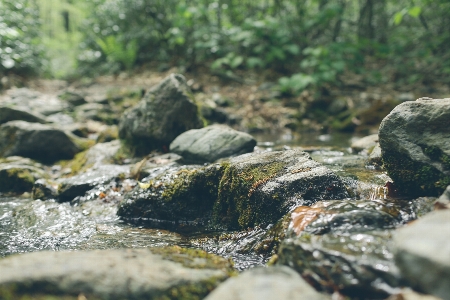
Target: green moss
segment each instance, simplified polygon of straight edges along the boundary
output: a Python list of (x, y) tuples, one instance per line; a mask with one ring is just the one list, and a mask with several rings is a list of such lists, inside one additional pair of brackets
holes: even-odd
[(84, 299), (95, 300), (99, 300), (100, 298), (87, 294), (81, 293), (77, 295), (72, 295), (60, 293), (54, 290), (51, 285), (43, 286), (39, 284), (34, 284), (30, 285), (25, 283), (18, 284), (8, 284), (0, 287), (0, 299), (5, 300), (77, 300)]
[(88, 149), (94, 145), (95, 145), (96, 142), (94, 140), (81, 138), (72, 138), (72, 140), (81, 151), (84, 151)]
[[(254, 193), (259, 187), (278, 174), (282, 170), (285, 165), (281, 162), (276, 161), (271, 163), (256, 165), (251, 165), (243, 169), (232, 167), (227, 163), (222, 165), (224, 172), (219, 184), (218, 199), (214, 207), (213, 219), (215, 223), (228, 225), (231, 228), (244, 229), (262, 223), (266, 223), (265, 217), (266, 213), (264, 211), (260, 211), (262, 206), (259, 199), (255, 199)], [(276, 196), (273, 202), (278, 203)]]
[[(419, 196), (439, 196), (450, 183), (450, 176), (446, 175), (435, 168), (433, 166), (414, 161), (407, 157), (407, 155), (397, 155), (387, 152), (389, 153), (383, 153), (383, 164), (389, 175), (393, 180), (399, 192), (406, 195)], [(424, 153), (430, 156), (432, 159), (436, 157), (444, 162), (449, 158), (446, 155), (433, 148), (424, 149)]]
[(163, 295), (154, 297), (153, 299), (162, 300), (199, 300), (203, 299), (226, 278), (220, 277), (212, 277), (207, 280), (203, 280), (192, 284), (185, 284), (171, 288)]
[(119, 149), (114, 155), (112, 158), (113, 162), (113, 163), (122, 164), (123, 164), (124, 160), (130, 158), (134, 157), (136, 153), (135, 152), (134, 148), (132, 147), (130, 143), (125, 140), (121, 140), (121, 145)]
[(92, 164), (87, 164), (87, 150), (74, 155), (76, 156), (71, 160), (67, 160), (59, 161), (57, 164), (61, 165), (63, 169), (64, 168), (69, 168), (71, 169), (71, 173), (67, 175), (71, 176), (75, 175), (92, 167)]

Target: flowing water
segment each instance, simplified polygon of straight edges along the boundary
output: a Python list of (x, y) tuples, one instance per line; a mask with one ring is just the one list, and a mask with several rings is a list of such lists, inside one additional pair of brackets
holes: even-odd
[[(255, 254), (240, 254), (239, 247), (231, 242), (217, 243), (217, 235), (199, 236), (185, 236), (167, 231), (133, 226), (122, 222), (116, 215), (117, 202), (106, 202), (99, 198), (74, 205), (49, 201), (31, 200), (27, 194), (15, 198), (7, 197), (0, 198), (0, 257), (18, 253), (46, 250), (72, 250), (151, 247), (170, 245), (178, 245), (188, 247), (198, 247), (234, 259), (237, 269), (242, 270), (257, 265), (264, 264), (269, 257)], [(349, 147), (351, 135), (302, 136), (295, 138), (289, 135), (275, 137), (259, 136), (258, 148), (263, 151), (277, 150), (291, 147), (301, 147), (308, 151), (314, 159), (324, 164), (343, 177), (355, 194), (355, 198), (370, 201), (381, 201), (386, 198), (386, 191), (383, 185), (390, 179), (385, 173), (365, 164), (367, 157), (359, 154), (352, 153)], [(263, 233), (264, 229), (258, 229), (253, 232), (248, 233), (248, 238)], [(240, 243), (246, 243), (244, 238)]]

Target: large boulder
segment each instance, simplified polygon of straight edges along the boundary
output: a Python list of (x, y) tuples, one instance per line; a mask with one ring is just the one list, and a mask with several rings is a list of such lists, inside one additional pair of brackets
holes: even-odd
[(450, 98), (440, 99), (421, 98), (413, 102), (406, 102), (399, 105), (382, 121), (379, 131), (379, 141), (382, 152), (382, 159), (389, 176), (393, 179), (397, 189), (402, 193), (413, 195), (428, 195), (439, 196), (450, 183)]
[(318, 300), (331, 299), (331, 297), (319, 293), (311, 286), (297, 273), (289, 267), (281, 266), (276, 266), (267, 268), (263, 267), (255, 268), (244, 272), (237, 277), (229, 278), (205, 298), (205, 300), (255, 300), (266, 299), (289, 300), (301, 299)]
[(193, 129), (185, 132), (178, 136), (170, 145), (170, 151), (178, 154), (182, 156), (185, 162), (194, 163), (198, 163), (213, 162), (221, 158), (252, 152), (256, 144), (256, 140), (250, 135), (246, 133), (237, 131), (225, 125), (213, 125), (200, 129)]
[(0, 299), (27, 299), (39, 294), (45, 298), (54, 299), (66, 296), (80, 299), (80, 294), (90, 299), (202, 299), (222, 281), (229, 277), (233, 272), (231, 264), (228, 260), (197, 250), (191, 250), (178, 247), (167, 248), (103, 250), (68, 252), (40, 252), (9, 256), (0, 261)]
[(228, 161), (204, 167), (197, 166), (171, 167), (148, 177), (130, 193), (126, 195), (117, 212), (124, 219), (156, 222), (153, 226), (164, 226), (163, 221), (176, 227), (197, 223), (201, 225), (211, 218), (210, 225), (234, 229), (243, 229), (254, 226), (274, 224), (296, 204), (310, 205), (320, 199), (340, 199), (348, 197), (347, 190), (339, 177), (325, 167), (312, 160), (308, 154), (299, 150), (289, 150), (261, 153), (251, 153), (232, 158)]
[(159, 84), (150, 90), (137, 105), (125, 111), (120, 120), (119, 127), (119, 137), (124, 140), (135, 150), (136, 154), (146, 154), (150, 151), (156, 149), (163, 149), (167, 150), (171, 142), (179, 135), (187, 130), (199, 128), (203, 127), (203, 123), (199, 115), (197, 106), (193, 100), (193, 96), (183, 76), (179, 74), (171, 74)]
[(435, 295), (444, 299), (450, 299), (450, 209), (445, 209), (430, 213), (417, 221), (398, 230), (394, 236), (395, 248), (395, 260), (401, 272), (403, 278), (413, 287), (421, 291)]
[(44, 162), (52, 162), (63, 159), (71, 159), (79, 150), (78, 146), (73, 142), (65, 132), (45, 124), (34, 123), (30, 123), (23, 121), (10, 121), (0, 126), (0, 156), (20, 156), (27, 157)]

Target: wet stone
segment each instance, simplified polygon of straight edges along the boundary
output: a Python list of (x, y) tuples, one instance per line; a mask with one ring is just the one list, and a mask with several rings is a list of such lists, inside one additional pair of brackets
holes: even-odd
[(311, 286), (297, 273), (291, 268), (283, 266), (277, 266), (273, 267), (262, 267), (256, 268), (243, 272), (237, 277), (230, 278), (220, 285), (210, 294), (204, 300), (253, 300), (266, 299), (289, 300), (299, 299), (320, 300), (331, 299), (331, 297), (319, 293)]
[(322, 235), (312, 235), (304, 232), (299, 236), (284, 240), (280, 247), (277, 264), (291, 266), (318, 289), (329, 292), (338, 291), (347, 296), (364, 299), (382, 298), (388, 296), (393, 289), (400, 285), (399, 272), (393, 260), (392, 243), (392, 231), (387, 230), (383, 231), (371, 231), (360, 233), (330, 233)]
[(401, 272), (402, 277), (414, 288), (427, 293), (434, 295), (443, 299), (450, 299), (450, 230), (450, 209), (444, 209), (430, 213), (413, 223), (409, 224), (395, 232), (394, 240), (395, 244), (395, 260)]
[(121, 177), (127, 177), (122, 174), (127, 174), (129, 170), (129, 166), (107, 165), (103, 165), (103, 166), (93, 169), (84, 172), (69, 178), (61, 180), (58, 188), (59, 198), (59, 202), (64, 202), (73, 200), (76, 196), (82, 196), (88, 191), (92, 189), (97, 186), (107, 184), (112, 181)]
[(5, 193), (11, 192), (16, 193), (31, 192), (34, 182), (39, 179), (44, 178), (48, 176), (43, 169), (43, 166), (29, 159), (15, 156), (11, 156), (11, 157), (0, 159), (0, 192)]
[(48, 297), (75, 296), (82, 294), (89, 299), (167, 299), (202, 299), (222, 281), (229, 277), (232, 271), (230, 262), (222, 258), (199, 251), (191, 251), (178, 247), (170, 247), (159, 249), (94, 250), (90, 251), (64, 252), (41, 252), (19, 255), (14, 255), (0, 260), (0, 298), (8, 297), (13, 298), (32, 296), (37, 294)]

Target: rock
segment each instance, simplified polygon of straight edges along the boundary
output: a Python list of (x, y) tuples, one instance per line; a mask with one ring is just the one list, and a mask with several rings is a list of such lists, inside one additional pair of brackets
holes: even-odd
[(196, 166), (168, 167), (151, 177), (144, 179), (142, 184), (126, 195), (118, 210), (118, 215), (127, 220), (139, 219), (150, 222), (152, 226), (165, 226), (163, 222), (172, 226), (172, 230), (179, 230), (188, 225), (204, 226), (213, 215), (209, 226), (234, 229), (244, 229), (258, 225), (265, 226), (275, 223), (295, 205), (301, 204), (310, 205), (320, 199), (340, 199), (348, 197), (347, 191), (341, 180), (329, 170), (311, 159), (307, 153), (297, 150), (245, 154), (221, 163), (204, 167)]
[(64, 92), (58, 95), (58, 98), (68, 103), (72, 106), (78, 106), (88, 103), (82, 95), (75, 92), (67, 91)]
[(46, 123), (45, 116), (38, 114), (40, 113), (36, 113), (28, 112), (28, 111), (17, 108), (13, 108), (4, 106), (0, 106), (0, 124), (15, 120), (20, 120), (29, 122), (42, 123), (42, 124)]
[(191, 250), (178, 247), (167, 247), (168, 248), (99, 250), (68, 252), (47, 252), (47, 251), (10, 256), (0, 260), (0, 298), (13, 299), (19, 299), (42, 295), (52, 299), (67, 296), (77, 297), (81, 294), (90, 299), (202, 299), (222, 281), (232, 274), (231, 264), (225, 259), (197, 250)]
[(438, 209), (450, 209), (450, 185), (449, 185), (444, 192), (438, 199), (436, 202), (435, 207)]
[(108, 104), (92, 103), (86, 103), (75, 108), (75, 112), (76, 120), (80, 122), (84, 122), (88, 120), (92, 120), (96, 121), (103, 122), (109, 125), (118, 124), (118, 118), (111, 108)]
[(69, 104), (65, 103), (56, 97), (55, 96), (43, 94), (39, 92), (25, 88), (15, 88), (7, 91), (5, 97), (2, 101), (2, 105), (16, 108), (21, 109), (28, 112), (38, 113), (46, 116), (57, 113), (62, 112), (69, 108)]
[(225, 125), (212, 125), (201, 129), (193, 129), (185, 132), (178, 136), (170, 145), (170, 151), (182, 156), (185, 162), (196, 163), (200, 163), (213, 162), (221, 158), (252, 152), (256, 144), (256, 140), (250, 135), (246, 133), (237, 131)]
[(44, 179), (39, 179), (34, 182), (32, 190), (32, 199), (35, 200), (39, 199), (42, 200), (53, 199), (57, 199), (58, 197), (58, 193), (57, 189)]
[(424, 195), (439, 196), (450, 183), (450, 98), (445, 99), (419, 99), (413, 102), (405, 102), (399, 105), (388, 115), (382, 121), (379, 131), (379, 139), (384, 166), (396, 187), (402, 193), (412, 195)]
[(446, 299), (450, 299), (450, 230), (450, 209), (435, 211), (412, 223), (398, 230), (394, 236), (395, 250), (395, 260), (397, 265), (401, 272), (403, 278), (414, 288), (427, 293)]
[(34, 182), (39, 179), (47, 177), (47, 176), (41, 165), (26, 158), (12, 156), (4, 159), (0, 159), (0, 193), (7, 193), (12, 192), (16, 193), (31, 192)]
[(420, 294), (408, 288), (402, 288), (400, 292), (396, 293), (385, 300), (441, 300), (443, 299), (439, 298), (429, 295)]
[(52, 162), (63, 159), (71, 159), (79, 150), (76, 144), (70, 139), (66, 133), (51, 126), (37, 123), (30, 123), (23, 121), (10, 121), (0, 126), (0, 155), (5, 157), (8, 156), (20, 156), (27, 157), (44, 162)]
[(58, 126), (65, 125), (65, 126), (74, 124), (75, 122), (73, 118), (69, 115), (64, 113), (58, 113), (50, 115), (46, 118), (47, 121), (51, 123), (55, 123)]
[(61, 180), (58, 188), (59, 200), (61, 202), (72, 201), (75, 197), (84, 195), (88, 191), (99, 185), (108, 183), (117, 178), (121, 177), (125, 177), (125, 175), (129, 170), (129, 166), (109, 165), (103, 165), (96, 168), (91, 169), (80, 174), (66, 179)]
[(152, 150), (167, 148), (176, 137), (187, 130), (204, 127), (201, 119), (200, 119), (197, 106), (183, 76), (179, 74), (171, 74), (155, 87), (150, 90), (137, 105), (125, 111), (120, 120), (119, 127), (119, 137), (127, 142), (130, 146), (134, 148), (137, 155), (145, 155)]
[(179, 166), (183, 159), (180, 155), (173, 153), (165, 153), (167, 154), (158, 155), (150, 157), (147, 157), (137, 163), (131, 168), (130, 172), (131, 177), (134, 178), (142, 179), (149, 176), (153, 176), (154, 178), (155, 169), (164, 166)]
[(378, 141), (378, 134), (374, 134), (364, 137), (352, 142), (351, 147), (353, 151), (358, 152), (365, 150), (368, 151), (374, 148), (376, 145)]
[(381, 148), (377, 142), (375, 146), (372, 150), (369, 155), (368, 162), (368, 164), (381, 168), (383, 163), (382, 164)]
[(331, 299), (331, 297), (320, 294), (304, 280), (302, 279), (300, 275), (290, 268), (283, 266), (255, 268), (242, 273), (237, 277), (230, 278), (223, 283), (205, 298), (205, 300), (254, 300), (267, 299), (290, 300), (299, 299), (318, 300)]
[(374, 231), (350, 233), (330, 233), (322, 235), (312, 235), (304, 232), (299, 236), (285, 239), (281, 244), (278, 254), (278, 264), (292, 267), (317, 288), (331, 293), (337, 291), (346, 296), (358, 299), (384, 299), (395, 287), (400, 286), (399, 273), (393, 261), (391, 231), (386, 230), (382, 231)]

